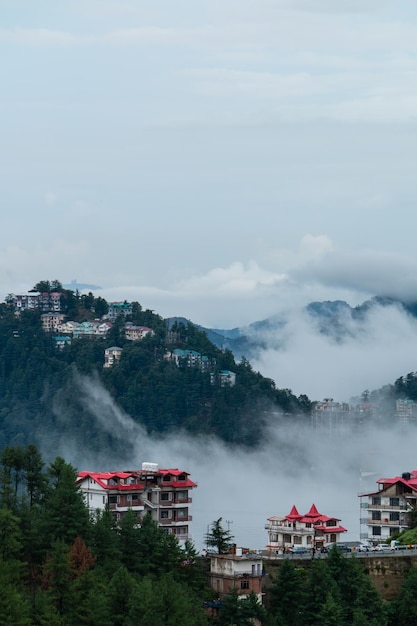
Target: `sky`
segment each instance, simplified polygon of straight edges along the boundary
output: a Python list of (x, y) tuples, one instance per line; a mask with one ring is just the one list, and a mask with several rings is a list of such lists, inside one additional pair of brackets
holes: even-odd
[[(165, 317), (180, 315), (207, 327), (228, 328), (243, 325), (316, 300), (343, 299), (353, 306), (376, 294), (416, 300), (417, 270), (415, 199), (417, 154), (417, 3), (405, 0), (185, 0), (71, 0), (0, 0), (0, 200), (4, 211), (0, 237), (0, 298), (10, 293), (23, 293), (41, 279), (100, 285), (107, 300), (136, 300)], [(293, 379), (284, 379), (284, 386), (294, 387)], [(388, 382), (383, 371), (377, 382)]]

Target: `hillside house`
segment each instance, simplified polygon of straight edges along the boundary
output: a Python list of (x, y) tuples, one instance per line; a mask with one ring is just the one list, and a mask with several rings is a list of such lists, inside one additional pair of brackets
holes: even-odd
[(93, 472), (83, 471), (78, 473), (78, 483), (85, 499), (86, 504), (91, 511), (102, 510), (107, 507), (113, 514), (116, 520), (120, 520), (124, 513), (131, 509), (137, 513), (138, 523), (145, 514), (149, 512), (160, 527), (175, 535), (179, 541), (183, 542), (191, 537), (190, 526), (192, 519), (190, 512), (190, 506), (192, 502), (190, 491), (198, 485), (191, 480), (187, 472), (177, 469), (160, 469), (156, 463), (143, 463), (141, 470), (114, 472)]
[(103, 367), (105, 368), (109, 368), (113, 366), (120, 358), (122, 353), (122, 348), (117, 346), (113, 346), (106, 349), (105, 350), (104, 355), (105, 361)]
[(41, 320), (42, 326), (45, 332), (56, 332), (65, 319), (65, 315), (55, 312), (49, 312), (41, 315)]
[(26, 294), (20, 295), (14, 295), (11, 301), (13, 304), (15, 312), (19, 313), (24, 310), (28, 310), (39, 309), (44, 312), (61, 312), (61, 303), (62, 293), (58, 292), (46, 293), (40, 293), (35, 291), (31, 291)]
[(210, 380), (211, 384), (215, 384), (217, 380), (222, 387), (230, 386), (234, 386), (236, 382), (236, 373), (229, 370), (221, 370), (217, 372), (210, 374)]
[(208, 555), (210, 562), (210, 568), (209, 581), (210, 585), (216, 592), (220, 600), (225, 595), (235, 588), (242, 599), (246, 597), (252, 592), (256, 594), (259, 601), (262, 603), (262, 578), (263, 574), (262, 557), (254, 554), (242, 554), (242, 548), (236, 548), (236, 554), (212, 554)]
[(394, 535), (408, 528), (409, 524), (408, 510), (417, 506), (417, 469), (391, 478), (380, 478), (376, 481), (378, 485), (377, 491), (359, 494), (361, 515), (360, 521), (361, 527), (360, 539), (372, 543), (377, 543), (387, 540)]
[(268, 542), (266, 548), (277, 553), (282, 553), (292, 547), (298, 546), (310, 549), (319, 549), (325, 545), (332, 544), (336, 544), (339, 540), (340, 535), (347, 531), (344, 527), (340, 525), (340, 519), (323, 515), (319, 513), (314, 503), (306, 515), (301, 515), (294, 505), (288, 515), (281, 517), (273, 516), (268, 518), (265, 528), (268, 533)]
[(133, 325), (135, 324), (126, 323), (125, 328), (125, 339), (132, 341), (138, 341), (143, 339), (144, 337), (153, 335), (154, 331), (148, 327)]
[(70, 337), (66, 335), (63, 335), (59, 336), (54, 336), (55, 346), (60, 350), (62, 350), (67, 346), (71, 345), (71, 337)]
[(174, 350), (165, 352), (164, 358), (173, 362), (178, 366), (184, 365), (188, 367), (197, 367), (204, 371), (209, 371), (215, 364), (216, 360), (194, 350), (174, 349)]
[(122, 316), (126, 317), (132, 314), (133, 310), (132, 303), (125, 301), (121, 302), (113, 302), (109, 303), (108, 308), (107, 318), (110, 322), (114, 322), (117, 318), (117, 317)]
[(404, 424), (417, 422), (417, 403), (412, 400), (408, 399), (400, 399), (396, 401), (396, 409), (395, 416), (399, 421), (399, 422)]

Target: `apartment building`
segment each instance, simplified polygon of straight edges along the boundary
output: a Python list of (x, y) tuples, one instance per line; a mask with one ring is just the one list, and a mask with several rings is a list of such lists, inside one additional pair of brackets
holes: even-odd
[(377, 543), (389, 539), (392, 535), (400, 532), (408, 528), (409, 522), (407, 511), (417, 505), (417, 470), (405, 472), (400, 476), (389, 478), (380, 478), (376, 481), (378, 486), (377, 491), (359, 494), (360, 502), (360, 535), (361, 541), (367, 541), (371, 543)]
[(309, 549), (319, 549), (325, 545), (333, 544), (337, 544), (342, 533), (347, 531), (340, 523), (341, 519), (321, 514), (313, 503), (311, 508), (305, 515), (301, 515), (294, 504), (288, 515), (282, 517), (274, 516), (268, 518), (265, 527), (268, 533), (268, 540), (267, 549), (279, 554), (285, 552), (287, 549), (298, 546)]
[(41, 320), (43, 328), (46, 332), (56, 332), (65, 319), (65, 315), (55, 312), (49, 312), (41, 315)]
[(190, 527), (192, 519), (190, 512), (191, 499), (190, 492), (198, 485), (190, 479), (189, 473), (179, 469), (160, 469), (156, 463), (143, 463), (140, 470), (114, 472), (93, 472), (83, 471), (78, 473), (78, 483), (90, 511), (102, 510), (108, 507), (117, 521), (130, 509), (137, 513), (138, 523), (146, 513), (150, 513), (160, 527), (175, 535), (180, 542), (184, 542), (191, 537)]
[(104, 357), (105, 361), (103, 367), (106, 368), (111, 368), (118, 360), (119, 362), (123, 349), (117, 346), (111, 346), (113, 347), (106, 348), (104, 352)]
[(165, 352), (164, 358), (173, 362), (179, 367), (182, 365), (189, 367), (197, 367), (203, 371), (209, 371), (216, 365), (216, 359), (210, 358), (206, 355), (204, 355), (195, 350), (175, 349), (174, 350)]
[(41, 311), (48, 312), (48, 311), (57, 312), (61, 312), (61, 303), (62, 293), (58, 292), (44, 293), (40, 293), (35, 291), (31, 291), (26, 294), (20, 295), (14, 295), (11, 301), (13, 304), (16, 312), (20, 312), (26, 310), (40, 309)]
[(122, 316), (126, 317), (132, 314), (133, 310), (132, 303), (125, 301), (121, 302), (113, 302), (109, 303), (107, 317), (109, 321), (114, 322), (118, 318), (116, 317)]

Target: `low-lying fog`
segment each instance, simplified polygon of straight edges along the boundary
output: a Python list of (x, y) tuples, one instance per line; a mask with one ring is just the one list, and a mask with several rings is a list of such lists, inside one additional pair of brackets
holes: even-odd
[(417, 369), (416, 347), (417, 343), (417, 320), (408, 314), (398, 305), (389, 306), (376, 306), (371, 308), (363, 319), (353, 320), (347, 315), (338, 320), (340, 336), (321, 334), (314, 319), (299, 311), (293, 311), (287, 317), (288, 322), (283, 331), (278, 330), (275, 334), (269, 332), (263, 339), (268, 348), (259, 352), (256, 357), (250, 359), (254, 369), (274, 380), (279, 388), (290, 388), (296, 395), (305, 394), (312, 400), (321, 400), (327, 396), (341, 402), (349, 402), (350, 398), (360, 395), (365, 389), (374, 390), (392, 383), (398, 378)]
[(267, 533), (264, 528), (268, 516), (287, 514), (294, 503), (302, 514), (307, 512), (313, 502), (321, 513), (339, 518), (348, 531), (344, 540), (359, 540), (359, 492), (377, 490), (376, 479), (383, 476), (393, 476), (416, 468), (415, 441), (417, 437), (417, 429), (405, 430), (398, 426), (390, 430), (374, 429), (361, 434), (345, 435), (331, 439), (320, 436), (289, 418), (289, 425), (272, 428), (262, 449), (254, 452), (232, 451), (216, 440), (207, 438), (194, 439), (184, 435), (156, 439), (148, 437), (143, 429), (117, 407), (109, 395), (96, 380), (84, 378), (80, 381), (84, 400), (103, 429), (112, 433), (126, 443), (126, 454), (124, 458), (109, 458), (76, 449), (66, 442), (53, 454), (60, 454), (80, 470), (99, 471), (140, 468), (143, 461), (158, 463), (161, 468), (179, 468), (187, 471), (199, 486), (192, 493), (193, 502), (191, 512), (193, 519), (191, 530), (194, 543), (198, 549), (204, 548), (204, 537), (211, 522), (222, 516), (225, 527), (229, 526), (238, 546), (260, 549), (267, 545)]

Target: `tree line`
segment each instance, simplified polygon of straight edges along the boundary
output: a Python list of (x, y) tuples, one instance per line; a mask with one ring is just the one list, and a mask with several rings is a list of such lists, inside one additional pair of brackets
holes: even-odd
[[(263, 626), (404, 626), (417, 622), (417, 568), (411, 568), (396, 601), (384, 603), (360, 561), (354, 557), (347, 558), (334, 547), (326, 559), (314, 559), (307, 569), (286, 558), (271, 579), (263, 606), (252, 592), (242, 600), (234, 587), (221, 599), (207, 585), (208, 559), (199, 556), (191, 541), (181, 546), (175, 536), (162, 530), (148, 513), (139, 524), (136, 516), (130, 509), (117, 523), (108, 509), (90, 515), (77, 485), (75, 468), (59, 456), (46, 467), (41, 454), (32, 443), (25, 447), (16, 446), (6, 447), (0, 452), (0, 624), (19, 626), (252, 626), (256, 621)], [(206, 540), (222, 554), (233, 537), (221, 527), (221, 518), (214, 522)], [(207, 612), (206, 606), (217, 606), (216, 612)]]

